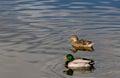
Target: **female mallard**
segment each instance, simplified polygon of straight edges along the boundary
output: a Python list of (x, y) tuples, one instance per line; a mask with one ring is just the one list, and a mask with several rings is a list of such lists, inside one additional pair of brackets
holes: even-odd
[(69, 54), (65, 56), (67, 57), (63, 58), (68, 61), (65, 62), (65, 67), (71, 69), (78, 69), (82, 67), (89, 67), (93, 66), (95, 62), (93, 60), (85, 58), (74, 58), (73, 55)]
[(92, 46), (93, 46), (94, 43), (91, 41), (86, 40), (84, 39), (80, 39), (80, 41), (76, 35), (74, 35), (70, 37), (69, 36), (68, 40), (73, 42), (72, 43), (71, 45), (72, 45), (74, 49), (69, 49), (73, 51), (73, 52), (77, 52), (79, 50), (87, 50), (85, 51), (89, 50), (87, 51), (91, 50), (90, 51), (94, 50)]

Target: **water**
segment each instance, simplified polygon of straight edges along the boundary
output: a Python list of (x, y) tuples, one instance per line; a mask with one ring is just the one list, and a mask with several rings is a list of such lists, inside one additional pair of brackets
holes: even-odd
[[(0, 0), (0, 74), (1, 78), (71, 78), (69, 77), (77, 78), (81, 77), (82, 78), (119, 78), (120, 76), (120, 20), (120, 0), (99, 0), (101, 1), (93, 0), (38, 0), (11, 0), (13, 1), (5, 0)], [(75, 71), (73, 76), (69, 76), (63, 73), (64, 69), (65, 70), (63, 57), (69, 53), (73, 54), (76, 57), (85, 57), (94, 59), (96, 62), (94, 71), (87, 73), (83, 73)], [(79, 38), (83, 38), (91, 40), (95, 43), (94, 47), (95, 51), (93, 52), (84, 52), (80, 51), (74, 54), (68, 50), (71, 46), (69, 41), (66, 39), (70, 36), (75, 34), (79, 36)]]

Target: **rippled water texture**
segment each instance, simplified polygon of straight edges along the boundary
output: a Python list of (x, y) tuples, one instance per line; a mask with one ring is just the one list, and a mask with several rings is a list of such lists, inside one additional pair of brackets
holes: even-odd
[[(96, 63), (95, 66), (96, 69), (94, 71), (86, 73), (82, 73), (79, 71), (75, 71), (72, 78), (114, 78), (120, 78), (120, 0), (0, 0), (0, 77), (3, 78), (67, 78), (72, 77), (63, 73), (63, 71), (68, 70), (64, 66), (64, 62), (63, 58), (66, 54), (70, 53), (77, 57), (85, 57), (89, 58), (94, 59)], [(93, 52), (84, 52), (80, 51), (76, 53), (72, 53), (69, 49), (71, 47), (70, 42), (66, 39), (70, 36), (75, 34), (79, 36), (79, 38), (83, 38), (91, 40), (95, 43), (94, 47), (95, 51)]]

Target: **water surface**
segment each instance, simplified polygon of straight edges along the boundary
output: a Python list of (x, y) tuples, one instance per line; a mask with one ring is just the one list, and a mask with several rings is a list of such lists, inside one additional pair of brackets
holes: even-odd
[[(94, 0), (42, 0), (11, 0), (13, 1), (5, 0), (0, 0), (0, 74), (1, 78), (67, 78), (72, 77), (67, 75), (66, 75), (62, 72), (67, 69), (64, 66), (64, 62), (63, 58), (66, 54), (70, 53), (77, 57), (85, 57), (93, 59), (96, 61), (95, 68), (96, 68), (93, 72), (87, 73), (74, 72), (73, 78), (78, 78), (114, 78), (112, 77), (119, 78), (120, 76), (120, 21), (120, 4), (119, 6), (120, 1), (118, 0), (102, 0), (98, 1)], [(72, 35), (77, 35), (80, 37), (78, 38), (83, 38), (91, 40), (95, 43), (94, 47), (95, 51), (93, 52), (84, 52), (80, 51), (74, 54), (68, 49), (72, 46), (70, 46), (70, 42), (68, 40), (67, 42), (67, 37), (71, 36)]]

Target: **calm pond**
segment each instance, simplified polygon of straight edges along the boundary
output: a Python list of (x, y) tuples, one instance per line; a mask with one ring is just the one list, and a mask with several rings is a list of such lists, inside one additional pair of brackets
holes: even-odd
[[(3, 78), (120, 78), (120, 0), (0, 0), (0, 77)], [(95, 70), (91, 71), (73, 71), (73, 76), (66, 75), (63, 71), (69, 70), (64, 67), (64, 62), (63, 57), (68, 54), (72, 54), (76, 57), (83, 57), (93, 59), (95, 62)], [(78, 51), (77, 53), (73, 53), (68, 49), (71, 48), (71, 43), (66, 39), (72, 35), (76, 35), (80, 38), (91, 40), (95, 43), (93, 52), (83, 51)]]

